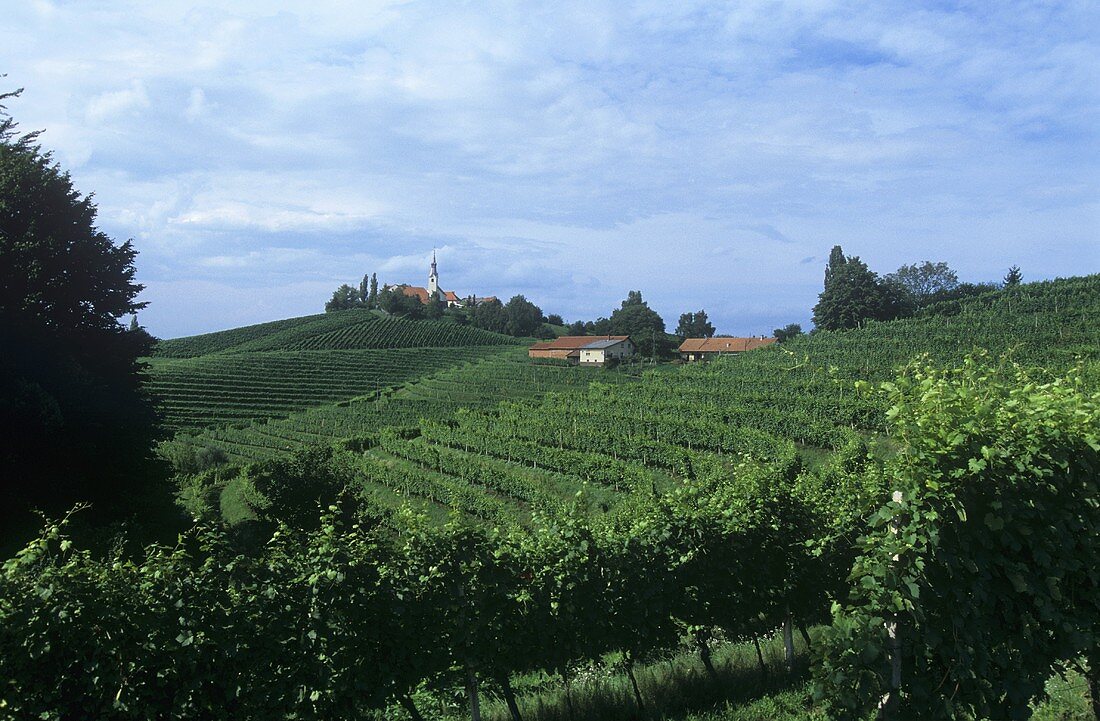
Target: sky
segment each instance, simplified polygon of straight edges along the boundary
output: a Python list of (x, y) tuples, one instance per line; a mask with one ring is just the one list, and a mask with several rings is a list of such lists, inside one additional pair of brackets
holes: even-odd
[(99, 207), (99, 227), (118, 241), (133, 239), (146, 308), (138, 318), (155, 336), (174, 337), (321, 311), (335, 287), (377, 272), (380, 282), (425, 285), (431, 253), (437, 251), (441, 286), (462, 295), (524, 296), (568, 321), (609, 315), (631, 290), (638, 289), (673, 330), (681, 313), (705, 309), (720, 333), (753, 336), (796, 321), (808, 329), (830, 248), (838, 244), (882, 274), (922, 260), (946, 261), (964, 281), (993, 281), (1018, 264), (1026, 281), (1100, 272), (1100, 2), (833, 2), (829, 0), (710, 2), (520, 2), (256, 1), (220, 3), (5, 0), (0, 30), (0, 90), (26, 88), (7, 108), (23, 130), (42, 129), (41, 143)]

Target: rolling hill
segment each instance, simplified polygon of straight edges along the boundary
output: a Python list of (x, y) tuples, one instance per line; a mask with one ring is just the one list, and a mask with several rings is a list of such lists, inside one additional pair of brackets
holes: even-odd
[(169, 428), (203, 427), (285, 416), (293, 412), (395, 387), (413, 379), (510, 350), (518, 343), (514, 338), (448, 322), (414, 321), (380, 317), (367, 311), (345, 311), (279, 321), (161, 342), (148, 363), (148, 383)]
[[(413, 496), (439, 508), (457, 507), (478, 518), (515, 519), (534, 507), (554, 507), (581, 487), (588, 489), (591, 508), (609, 510), (636, 488), (652, 490), (672, 479), (700, 481), (728, 474), (732, 457), (767, 462), (799, 455), (811, 463), (850, 445), (874, 441), (885, 429), (884, 409), (876, 398), (855, 391), (857, 381), (885, 381), (918, 355), (926, 354), (939, 364), (952, 365), (977, 348), (1058, 373), (1081, 360), (1094, 383), (1100, 368), (1100, 333), (1092, 320), (1100, 313), (1100, 275), (1027, 285), (929, 309), (924, 316), (835, 332), (819, 332), (779, 346), (704, 365), (663, 366), (641, 376), (590, 369), (531, 365), (519, 349), (486, 356), (471, 364), (428, 372), (386, 392), (313, 407), (281, 418), (181, 435), (173, 442), (177, 450), (215, 448), (237, 463), (269, 459), (311, 445), (356, 436), (370, 437), (362, 459), (363, 486), (391, 507)], [(342, 350), (320, 354), (334, 362)]]

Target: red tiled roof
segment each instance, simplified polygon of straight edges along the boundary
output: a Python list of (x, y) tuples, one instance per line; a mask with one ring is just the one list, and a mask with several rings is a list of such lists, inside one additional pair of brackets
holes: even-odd
[(454, 292), (450, 291), (445, 291), (445, 300), (452, 302), (459, 302), (460, 300), (458, 296)]
[(401, 287), (404, 295), (418, 298), (422, 304), (427, 304), (429, 300), (429, 295), (427, 289), (422, 287), (410, 286), (406, 285)]
[(541, 342), (534, 344), (529, 348), (532, 350), (576, 350), (596, 341), (609, 339), (616, 340), (627, 340), (630, 336), (623, 335), (621, 336), (561, 336), (552, 341)]
[(679, 347), (679, 352), (741, 352), (753, 350), (774, 344), (777, 339), (773, 338), (746, 338), (717, 337), (713, 338), (688, 338)]

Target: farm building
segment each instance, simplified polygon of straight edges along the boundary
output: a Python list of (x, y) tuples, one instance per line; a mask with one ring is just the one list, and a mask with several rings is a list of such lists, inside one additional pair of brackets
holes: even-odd
[(553, 358), (564, 359), (578, 365), (603, 366), (610, 361), (618, 361), (630, 358), (635, 354), (636, 348), (629, 336), (563, 336), (551, 341), (536, 343), (529, 348), (529, 358)]
[(721, 337), (713, 338), (688, 338), (678, 348), (681, 360), (689, 362), (702, 361), (723, 355), (737, 354), (776, 344), (776, 338), (751, 337), (747, 338)]

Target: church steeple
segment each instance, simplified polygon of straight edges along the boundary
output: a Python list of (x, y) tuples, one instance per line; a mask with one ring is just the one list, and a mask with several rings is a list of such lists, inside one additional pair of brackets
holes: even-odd
[(433, 253), (428, 282), (428, 292), (430, 296), (434, 296), (437, 292), (439, 288), (437, 267), (435, 250)]

